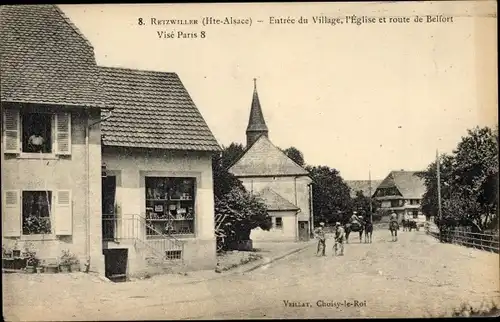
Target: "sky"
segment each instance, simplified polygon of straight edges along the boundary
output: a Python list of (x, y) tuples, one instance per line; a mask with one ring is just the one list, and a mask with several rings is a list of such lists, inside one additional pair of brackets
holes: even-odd
[[(423, 170), (435, 157), (437, 149), (443, 153), (451, 152), (469, 127), (497, 124), (496, 67), (496, 4), (491, 2), (447, 2), (407, 3), (234, 4), (118, 5), (59, 5), (94, 47), (98, 65), (173, 72), (178, 74), (219, 143), (226, 146), (233, 142), (244, 143), (255, 79), (271, 142), (282, 148), (293, 146), (303, 152), (307, 164), (328, 166), (337, 169), (345, 180), (373, 179), (382, 179), (392, 170)], [(453, 16), (453, 23), (376, 23), (331, 25), (311, 23), (311, 16), (322, 15), (333, 17), (357, 16), (381, 17), (438, 15)], [(252, 25), (202, 25), (202, 17), (252, 19)], [(151, 19), (198, 19), (199, 25), (151, 26)], [(158, 31), (196, 33), (199, 38), (158, 38)], [(297, 18), (309, 18), (309, 24), (270, 24), (270, 18)], [(147, 25), (137, 25), (140, 17)]]

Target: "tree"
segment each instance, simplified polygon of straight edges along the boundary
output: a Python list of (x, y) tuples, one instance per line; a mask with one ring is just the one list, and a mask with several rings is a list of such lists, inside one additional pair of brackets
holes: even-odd
[(341, 177), (337, 170), (326, 166), (308, 166), (307, 169), (313, 182), (313, 205), (315, 222), (323, 221), (330, 222), (334, 222), (339, 221), (344, 222), (348, 220), (348, 216), (352, 211), (352, 201), (350, 195), (350, 189)]
[(370, 201), (372, 206), (371, 211), (372, 209), (372, 214), (376, 213), (380, 205), (378, 201), (374, 200), (368, 196), (365, 196), (362, 191), (357, 191), (356, 194), (355, 198), (353, 198), (352, 205), (353, 209), (358, 211), (362, 213), (364, 215), (369, 215), (370, 213)]
[(301, 166), (304, 166), (305, 163), (303, 153), (296, 148), (294, 147), (290, 147), (282, 151), (286, 154), (286, 155), (296, 163)]
[[(224, 242), (222, 248), (226, 249), (234, 241), (245, 240), (249, 239), (251, 230), (258, 227), (268, 231), (271, 227), (271, 220), (264, 203), (260, 200), (246, 191), (240, 180), (228, 172), (228, 168), (243, 154), (244, 150), (241, 144), (233, 143), (227, 147), (224, 147), (221, 153), (214, 154), (212, 158), (213, 181), (214, 193), (214, 211), (216, 218), (216, 232), (217, 236), (225, 236)], [(218, 237), (218, 244), (223, 240)]]
[(215, 203), (215, 213), (222, 217), (219, 228), (226, 238), (224, 247), (226, 247), (235, 241), (246, 240), (250, 240), (250, 234), (252, 229), (259, 227), (264, 230), (270, 230), (272, 225), (270, 216), (268, 215), (266, 206), (256, 197), (242, 189), (235, 188), (227, 194), (222, 199), (216, 198)]
[[(477, 231), (481, 231), (490, 227), (498, 221), (497, 211), (498, 207), (498, 132), (494, 133), (489, 127), (481, 128), (477, 127), (468, 131), (468, 135), (461, 139), (452, 155), (443, 155), (440, 159), (441, 191), (442, 201), (442, 218), (439, 218), (438, 225), (447, 226), (461, 225), (474, 227)], [(426, 171), (419, 175), (425, 180), (426, 190), (423, 200), (422, 207), (423, 212), (429, 216), (437, 216), (437, 193), (436, 162), (429, 165)]]

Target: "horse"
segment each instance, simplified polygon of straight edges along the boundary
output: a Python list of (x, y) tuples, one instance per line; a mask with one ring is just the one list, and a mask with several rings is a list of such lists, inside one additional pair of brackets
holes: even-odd
[(402, 219), (401, 223), (403, 227), (403, 231), (408, 231), (409, 227), (409, 220), (405, 219)]
[(389, 229), (391, 232), (392, 241), (397, 241), (397, 231), (399, 230), (399, 226), (397, 222), (398, 221), (391, 221), (389, 224)]
[(362, 241), (362, 235), (364, 230), (364, 226), (362, 223), (358, 223), (355, 222), (351, 223), (347, 223), (345, 226), (345, 232), (346, 240), (346, 244), (348, 243), (349, 235), (352, 232), (359, 232), (359, 234), (360, 244)]
[(417, 224), (414, 220), (410, 219), (403, 219), (402, 221), (403, 231), (412, 231), (412, 229), (418, 230), (418, 228)]
[(372, 243), (373, 224), (370, 220), (369, 220), (366, 220), (364, 225), (365, 239), (365, 243)]

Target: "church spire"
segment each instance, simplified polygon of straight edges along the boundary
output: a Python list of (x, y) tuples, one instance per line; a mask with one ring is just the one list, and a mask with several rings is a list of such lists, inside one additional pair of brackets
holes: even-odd
[(266, 125), (258, 96), (256, 82), (256, 78), (254, 78), (254, 87), (253, 96), (249, 120), (246, 132), (247, 138), (247, 147), (251, 146), (258, 138), (262, 135), (268, 136), (268, 129)]

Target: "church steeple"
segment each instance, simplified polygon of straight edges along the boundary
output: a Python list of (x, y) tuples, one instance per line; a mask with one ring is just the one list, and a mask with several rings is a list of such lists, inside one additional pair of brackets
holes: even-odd
[(252, 103), (251, 108), (248, 125), (246, 130), (247, 140), (247, 147), (251, 146), (258, 138), (262, 135), (268, 136), (268, 129), (265, 122), (259, 99), (257, 91), (256, 83), (256, 79), (254, 77), (254, 87)]

